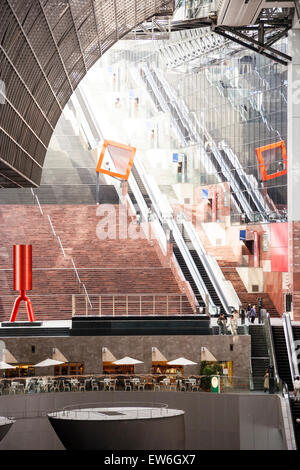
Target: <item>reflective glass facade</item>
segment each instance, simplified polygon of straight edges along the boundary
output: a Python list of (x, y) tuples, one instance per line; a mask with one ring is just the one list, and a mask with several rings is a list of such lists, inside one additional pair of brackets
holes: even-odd
[[(203, 29), (170, 34), (170, 41), (121, 41), (108, 52), (98, 64), (102, 76), (99, 80), (115, 102), (112, 114), (114, 123), (126, 116), (131, 144), (136, 146), (145, 166), (154, 177), (161, 188), (169, 197), (172, 203), (198, 204), (207, 189), (209, 197), (213, 191), (224, 194), (219, 199), (217, 219), (221, 222), (226, 217), (230, 205), (231, 223), (286, 221), (287, 192), (286, 159), (285, 150), (287, 146), (287, 68), (249, 50), (243, 49)], [(286, 39), (275, 45), (285, 52)], [(122, 132), (116, 128), (114, 137), (122, 139)]]

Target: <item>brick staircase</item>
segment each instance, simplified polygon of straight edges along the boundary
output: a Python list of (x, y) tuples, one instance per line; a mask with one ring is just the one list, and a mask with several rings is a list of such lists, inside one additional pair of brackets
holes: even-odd
[[(100, 294), (174, 294), (179, 300), (180, 289), (170, 268), (163, 267), (151, 242), (145, 239), (118, 239), (119, 225), (118, 206), (116, 210), (116, 230), (117, 238), (112, 240), (100, 240), (97, 235), (97, 225), (101, 219), (96, 213), (96, 206), (75, 205), (67, 206), (43, 205), (44, 216), (40, 214), (38, 207), (26, 205), (1, 205), (0, 210), (1, 231), (0, 236), (0, 321), (8, 321), (16, 294), (13, 290), (13, 254), (12, 245), (17, 244), (33, 244), (33, 290), (28, 294), (32, 301), (37, 320), (72, 319), (72, 294), (82, 294), (71, 261), (73, 257), (81, 280), (85, 285), (90, 297), (98, 302)], [(56, 238), (51, 231), (47, 215), (50, 216), (56, 233), (61, 239), (66, 255), (65, 259)], [(158, 296), (156, 300), (156, 313), (165, 313), (166, 300)], [(25, 306), (21, 303), (17, 321), (28, 320)], [(170, 295), (169, 314), (179, 313), (179, 308)], [(192, 309), (184, 296), (182, 312), (192, 314)], [(143, 305), (143, 314), (153, 314), (152, 302)], [(124, 314), (123, 303), (119, 302), (118, 314)], [(132, 223), (132, 218), (128, 217), (127, 224)]]
[(280, 316), (275, 307), (272, 301), (267, 293), (249, 293), (246, 288), (241, 279), (236, 269), (237, 263), (235, 262), (231, 262), (218, 260), (218, 263), (223, 273), (225, 278), (231, 282), (241, 302), (243, 307), (247, 307), (248, 303), (257, 305), (257, 298), (260, 297), (263, 299), (263, 306), (269, 313), (271, 317), (279, 318)]

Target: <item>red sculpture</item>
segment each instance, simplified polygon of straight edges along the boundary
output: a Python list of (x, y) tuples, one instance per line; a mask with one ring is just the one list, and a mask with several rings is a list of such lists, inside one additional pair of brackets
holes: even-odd
[(30, 299), (26, 295), (26, 290), (32, 290), (32, 245), (14, 245), (13, 249), (14, 261), (14, 290), (20, 290), (20, 295), (15, 301), (10, 320), (10, 322), (14, 322), (16, 318), (19, 307), (21, 301), (25, 300), (29, 321), (35, 321), (35, 317), (32, 305)]

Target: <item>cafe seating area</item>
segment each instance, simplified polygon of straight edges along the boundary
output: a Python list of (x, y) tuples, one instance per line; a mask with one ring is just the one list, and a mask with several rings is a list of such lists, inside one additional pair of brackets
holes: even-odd
[[(153, 375), (155, 374), (141, 375), (136, 374), (134, 375), (96, 375), (32, 377), (24, 378), (20, 377), (11, 379), (6, 378), (0, 379), (0, 395), (10, 395), (40, 393), (63, 392), (73, 392), (106, 391), (110, 392), (119, 391), (137, 391), (142, 392), (153, 391), (196, 392), (210, 391), (210, 377), (206, 376), (194, 376), (170, 378), (165, 375)], [(249, 381), (245, 378), (235, 378), (229, 379), (230, 385), (227, 377), (220, 376), (220, 381), (223, 390), (228, 387), (249, 390)]]

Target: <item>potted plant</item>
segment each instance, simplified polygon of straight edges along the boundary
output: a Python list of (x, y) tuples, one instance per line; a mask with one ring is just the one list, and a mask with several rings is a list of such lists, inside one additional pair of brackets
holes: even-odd
[(210, 391), (211, 389), (211, 376), (216, 375), (220, 375), (222, 372), (222, 366), (221, 364), (217, 362), (213, 362), (201, 361), (200, 370), (200, 375), (206, 377), (202, 377), (201, 380), (200, 386), (202, 390), (206, 391)]

